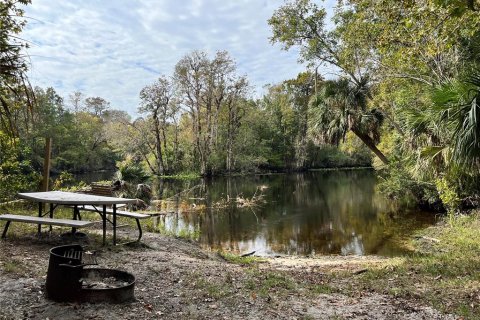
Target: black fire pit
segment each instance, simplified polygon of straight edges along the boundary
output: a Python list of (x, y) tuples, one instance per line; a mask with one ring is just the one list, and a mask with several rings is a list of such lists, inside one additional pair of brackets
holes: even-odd
[[(134, 299), (134, 291), (135, 277), (131, 274), (120, 270), (99, 268), (84, 268), (85, 266), (96, 265), (96, 261), (90, 256), (85, 253), (80, 245), (67, 245), (51, 248), (46, 283), (46, 293), (48, 298), (52, 300), (61, 302), (70, 301), (95, 303), (100, 302), (120, 303)], [(90, 261), (87, 261), (87, 257), (90, 257)]]

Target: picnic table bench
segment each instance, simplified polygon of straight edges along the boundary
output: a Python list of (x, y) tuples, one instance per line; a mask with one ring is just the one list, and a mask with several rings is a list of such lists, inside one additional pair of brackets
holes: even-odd
[[(138, 237), (136, 241), (139, 242), (143, 234), (140, 222), (139, 220), (141, 219), (145, 219), (156, 215), (154, 214), (146, 214), (134, 212), (120, 210), (116, 210), (116, 216), (132, 218), (134, 218), (136, 222), (138, 231)], [(82, 206), (79, 206), (78, 209), (80, 211), (85, 211), (96, 212), (102, 215), (104, 211), (107, 215), (113, 215), (114, 211), (110, 208), (105, 208), (107, 209), (103, 210), (92, 205), (86, 205)]]
[(88, 221), (75, 220), (65, 219), (59, 219), (40, 217), (27, 216), (23, 215), (5, 214), (0, 215), (0, 220), (6, 221), (5, 227), (1, 237), (4, 238), (6, 237), (6, 234), (11, 222), (16, 222), (29, 223), (41, 225), (52, 225), (69, 227), (76, 228), (80, 228), (90, 226), (94, 224), (94, 222)]

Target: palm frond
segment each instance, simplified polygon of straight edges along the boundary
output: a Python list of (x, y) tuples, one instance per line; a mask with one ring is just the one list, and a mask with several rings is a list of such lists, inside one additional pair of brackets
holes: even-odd
[(454, 159), (458, 162), (467, 166), (472, 166), (479, 163), (480, 157), (480, 100), (480, 90), (477, 95), (472, 99), (470, 103), (463, 105), (458, 115), (458, 124), (454, 134), (454, 151), (455, 149)]
[(420, 156), (424, 158), (428, 158), (433, 159), (440, 155), (447, 147), (445, 146), (430, 146), (423, 148), (420, 152)]

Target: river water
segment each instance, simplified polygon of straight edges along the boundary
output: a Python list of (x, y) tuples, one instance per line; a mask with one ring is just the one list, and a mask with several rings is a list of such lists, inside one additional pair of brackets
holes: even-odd
[[(415, 231), (426, 227), (435, 223), (435, 216), (430, 213), (400, 211), (394, 204), (383, 197), (376, 188), (377, 178), (373, 170), (336, 170), (332, 171), (313, 171), (305, 173), (230, 177), (222, 177), (207, 181), (164, 181), (156, 184), (156, 193), (159, 198), (164, 199), (187, 189), (178, 197), (170, 198), (176, 200), (174, 206), (176, 213), (159, 221), (160, 228), (174, 234), (196, 234), (201, 245), (212, 250), (225, 250), (240, 254), (254, 251), (259, 255), (303, 255), (322, 254), (399, 256), (409, 252), (406, 240), (412, 237)], [(249, 202), (255, 196), (263, 201)]]

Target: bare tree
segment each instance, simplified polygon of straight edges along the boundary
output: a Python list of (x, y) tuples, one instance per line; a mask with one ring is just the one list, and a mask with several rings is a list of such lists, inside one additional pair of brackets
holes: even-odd
[(172, 111), (170, 107), (172, 98), (174, 94), (174, 88), (172, 82), (167, 77), (162, 76), (153, 84), (142, 89), (140, 93), (141, 103), (142, 105), (139, 109), (140, 112), (150, 114), (152, 118), (155, 138), (155, 157), (157, 161), (157, 173), (162, 175), (171, 170), (169, 169), (168, 157), (164, 157), (163, 154), (167, 148), (167, 139), (166, 130), (168, 118), (172, 116)]
[(194, 51), (181, 59), (177, 64), (175, 68), (175, 80), (179, 89), (179, 96), (183, 105), (185, 106), (191, 118), (194, 137), (194, 158), (198, 159), (200, 167), (201, 174), (205, 174), (209, 171), (208, 164), (208, 150), (205, 150), (205, 134), (203, 126), (204, 123), (203, 118), (206, 112), (205, 102), (209, 103), (209, 99), (204, 96), (209, 95), (208, 80), (208, 68), (209, 62), (207, 56), (204, 52)]
[(228, 107), (234, 112), (239, 93), (247, 86), (244, 78), (241, 82), (236, 74), (236, 65), (226, 51), (217, 52), (213, 60), (209, 60), (205, 52), (194, 51), (183, 58), (177, 63), (175, 71), (175, 80), (179, 89), (179, 96), (182, 104), (188, 112), (191, 118), (194, 137), (194, 151), (202, 175), (211, 175), (213, 170), (211, 160), (213, 152), (218, 151), (218, 139), (219, 117), (223, 108)]
[(69, 95), (70, 108), (76, 113), (77, 113), (83, 109), (83, 103), (84, 95), (82, 92), (78, 91), (75, 91)]

